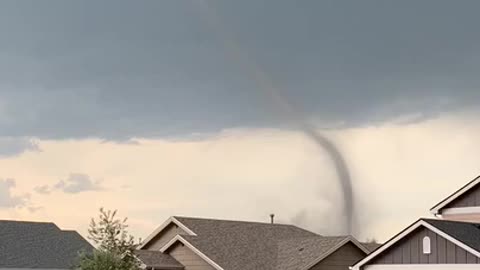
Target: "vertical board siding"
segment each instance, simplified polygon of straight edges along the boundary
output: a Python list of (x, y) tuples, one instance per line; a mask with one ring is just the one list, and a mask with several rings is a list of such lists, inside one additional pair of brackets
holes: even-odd
[[(376, 264), (480, 264), (480, 259), (474, 255), (470, 253), (427, 228), (421, 227), (409, 235), (392, 246), (370, 262), (369, 265)], [(426, 236), (430, 237), (431, 243), (431, 254), (423, 254), (423, 238)]]
[(468, 191), (450, 203), (445, 206), (444, 209), (449, 208), (473, 207), (480, 206), (480, 185), (477, 185), (477, 186)]
[(170, 255), (174, 258), (185, 267), (184, 270), (216, 270), (204, 260), (187, 247), (180, 243), (177, 243), (173, 247), (169, 248), (168, 253)]
[(366, 256), (364, 252), (360, 250), (357, 246), (349, 242), (339, 249), (333, 253), (328, 256), (320, 262), (308, 270), (348, 270), (350, 265), (351, 266), (357, 262), (362, 259)]
[(176, 225), (174, 224), (170, 224), (160, 233), (153, 239), (150, 242), (147, 246), (142, 249), (159, 251), (160, 249), (177, 235), (180, 234), (186, 234), (186, 232), (184, 231)]

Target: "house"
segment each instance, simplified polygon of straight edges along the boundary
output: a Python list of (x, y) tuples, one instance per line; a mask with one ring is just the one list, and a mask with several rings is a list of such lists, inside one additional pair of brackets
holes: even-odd
[(62, 230), (52, 223), (0, 220), (0, 269), (14, 269), (18, 270), (23, 269), (70, 269), (75, 264), (77, 257), (80, 252), (90, 252), (94, 249), (90, 244), (75, 231), (68, 231)]
[(367, 248), (351, 236), (328, 237), (319, 235), (292, 225), (252, 222), (209, 219), (185, 217), (171, 217), (150, 235), (146, 239), (139, 248), (137, 255), (147, 269), (162, 270), (182, 269), (187, 270), (325, 270), (347, 270), (349, 265), (365, 257), (370, 252)]
[(352, 267), (353, 270), (401, 270), (405, 269), (412, 270), (420, 269), (425, 270), (436, 269), (447, 270), (480, 269), (480, 176), (473, 180), (434, 206), (431, 210), (436, 219), (421, 219), (409, 226)]

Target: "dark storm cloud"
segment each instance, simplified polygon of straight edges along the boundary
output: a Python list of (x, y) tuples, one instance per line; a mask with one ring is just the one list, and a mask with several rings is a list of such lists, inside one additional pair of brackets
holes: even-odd
[(18, 155), (26, 151), (42, 151), (38, 145), (34, 140), (27, 138), (20, 137), (16, 138), (10, 137), (0, 137), (0, 159)]
[[(134, 137), (176, 136), (240, 126), (280, 126), (286, 121), (276, 115), (267, 97), (263, 96), (248, 73), (233, 62), (219, 37), (208, 25), (208, 21), (191, 1), (52, 1), (1, 1), (0, 7), (0, 136), (54, 138), (78, 138), (93, 137), (124, 142)], [(478, 32), (480, 3), (473, 1), (454, 2), (450, 1), (261, 1), (211, 1), (224, 19), (225, 28), (234, 33), (240, 44), (281, 87), (286, 97), (309, 117), (327, 124), (341, 122), (348, 126), (376, 123), (407, 115), (417, 115), (420, 120), (442, 112), (477, 105), (479, 101), (480, 39)]]

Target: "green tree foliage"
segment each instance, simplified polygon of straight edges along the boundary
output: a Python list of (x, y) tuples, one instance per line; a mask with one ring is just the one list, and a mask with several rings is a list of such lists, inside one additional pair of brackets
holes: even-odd
[(107, 211), (101, 208), (100, 213), (97, 220), (92, 218), (88, 231), (90, 240), (97, 246), (97, 250), (90, 254), (81, 254), (77, 269), (82, 270), (140, 270), (140, 263), (133, 253), (138, 245), (133, 236), (128, 233), (127, 219), (120, 219), (116, 217), (117, 211)]

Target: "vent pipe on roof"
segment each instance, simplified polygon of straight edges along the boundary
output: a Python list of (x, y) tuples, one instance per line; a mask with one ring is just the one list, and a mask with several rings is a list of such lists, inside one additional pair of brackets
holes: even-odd
[(270, 214), (271, 224), (274, 224), (274, 220), (275, 214)]

